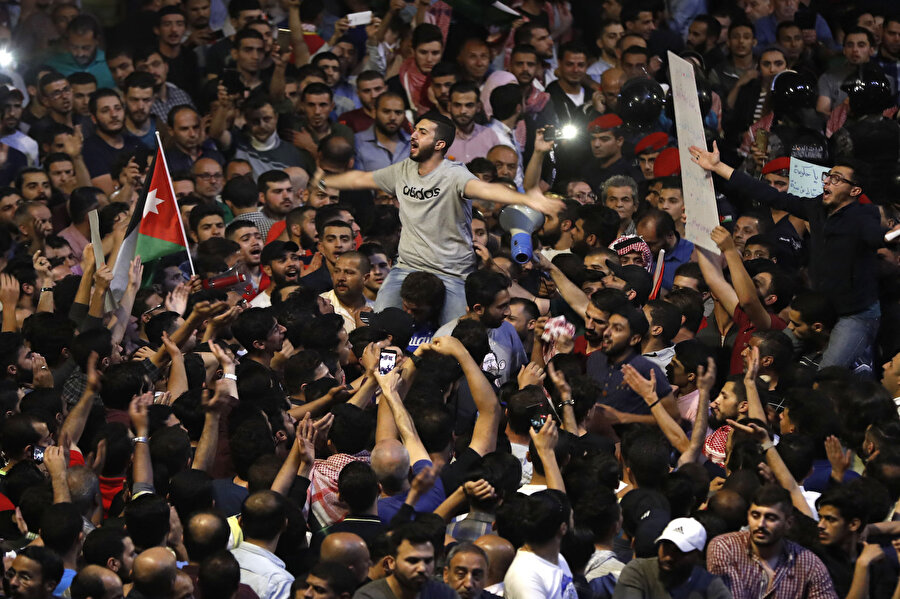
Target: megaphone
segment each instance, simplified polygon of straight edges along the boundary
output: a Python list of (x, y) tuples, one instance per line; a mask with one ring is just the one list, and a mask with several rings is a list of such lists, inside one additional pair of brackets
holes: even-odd
[(508, 205), (500, 212), (499, 221), (502, 228), (511, 233), (511, 254), (515, 261), (520, 264), (528, 262), (532, 256), (532, 241), (531, 234), (544, 225), (544, 215), (530, 207), (519, 205)]

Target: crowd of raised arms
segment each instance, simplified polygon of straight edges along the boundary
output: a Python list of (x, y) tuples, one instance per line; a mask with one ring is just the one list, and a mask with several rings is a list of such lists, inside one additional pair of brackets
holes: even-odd
[(900, 599), (900, 2), (887, 0), (0, 0), (0, 599)]

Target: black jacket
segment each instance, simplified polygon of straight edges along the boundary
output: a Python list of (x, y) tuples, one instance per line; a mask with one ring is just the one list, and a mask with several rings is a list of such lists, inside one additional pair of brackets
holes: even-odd
[(784, 210), (807, 221), (810, 227), (809, 261), (809, 274), (814, 288), (830, 299), (839, 315), (844, 316), (860, 312), (878, 301), (877, 265), (878, 261), (876, 251), (883, 243), (879, 212), (875, 205), (854, 202), (829, 215), (822, 203), (822, 197), (804, 198), (776, 190), (768, 185), (736, 170), (726, 185), (726, 193), (741, 193), (767, 206)]

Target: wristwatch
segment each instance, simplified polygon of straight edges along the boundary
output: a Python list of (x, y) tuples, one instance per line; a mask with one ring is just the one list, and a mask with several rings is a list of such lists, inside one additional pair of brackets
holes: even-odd
[(149, 437), (143, 436), (138, 436), (140, 437), (136, 437), (132, 438), (132, 441), (133, 445), (139, 443), (148, 443), (149, 441)]
[(324, 176), (318, 180), (317, 186), (320, 191), (324, 192), (327, 190), (327, 186), (324, 181)]
[(767, 440), (767, 441), (761, 444), (761, 448), (764, 453), (773, 448), (775, 445), (771, 440)]

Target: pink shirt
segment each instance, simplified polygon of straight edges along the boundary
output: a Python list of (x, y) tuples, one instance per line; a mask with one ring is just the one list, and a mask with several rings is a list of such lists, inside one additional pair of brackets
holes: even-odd
[(475, 124), (472, 132), (469, 136), (464, 134), (457, 129), (454, 142), (449, 149), (447, 154), (447, 158), (456, 162), (467, 163), (473, 159), (479, 157), (485, 157), (491, 148), (502, 143), (497, 135), (491, 128), (477, 124)]
[(66, 240), (69, 244), (76, 260), (80, 261), (84, 250), (89, 241), (82, 233), (75, 228), (74, 224), (73, 224), (60, 231), (58, 235)]

